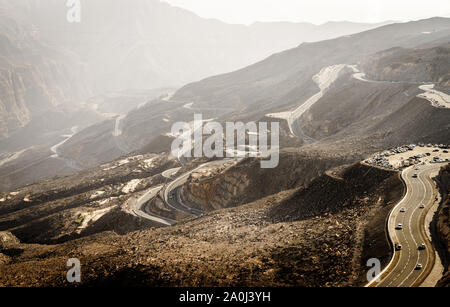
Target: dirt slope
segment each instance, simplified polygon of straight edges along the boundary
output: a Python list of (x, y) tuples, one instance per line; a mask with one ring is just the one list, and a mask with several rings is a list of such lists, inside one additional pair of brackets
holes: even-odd
[[(364, 263), (367, 257), (388, 257), (388, 246), (379, 244), (384, 236), (385, 222), (383, 218), (387, 211), (401, 196), (401, 185), (397, 173), (387, 172), (358, 165), (354, 165), (332, 175), (324, 175), (315, 180), (305, 189), (285, 191), (236, 208), (218, 210), (198, 219), (185, 222), (173, 227), (143, 230), (122, 236), (111, 233), (104, 233), (57, 245), (41, 246), (23, 244), (15, 242), (14, 246), (0, 250), (7, 265), (0, 267), (0, 285), (68, 286), (64, 279), (67, 257), (79, 257), (82, 263), (83, 285), (200, 286), (353, 286), (364, 284), (365, 267)], [(332, 210), (327, 210), (321, 206), (323, 200), (334, 200)], [(318, 205), (315, 209), (309, 201), (315, 200)], [(355, 190), (354, 185), (358, 181), (361, 189)], [(323, 189), (331, 191), (323, 194)]]

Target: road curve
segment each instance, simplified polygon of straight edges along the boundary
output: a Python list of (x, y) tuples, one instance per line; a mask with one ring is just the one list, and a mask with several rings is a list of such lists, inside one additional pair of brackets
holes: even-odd
[[(203, 211), (186, 206), (182, 201), (179, 193), (179, 189), (188, 179), (191, 174), (197, 170), (206, 166), (220, 165), (231, 162), (228, 158), (220, 161), (215, 161), (203, 164), (193, 170), (186, 173), (178, 177), (167, 185), (162, 185), (150, 188), (140, 198), (133, 198), (128, 201), (127, 210), (132, 214), (157, 223), (167, 226), (171, 226), (177, 223), (178, 221), (160, 216), (146, 210), (145, 205), (152, 199), (156, 197), (159, 193), (168, 207), (176, 211), (196, 216), (200, 216), (204, 214)], [(170, 180), (181, 168), (174, 168), (164, 171), (161, 175)], [(169, 195), (173, 195), (177, 197), (169, 197)]]
[(200, 216), (205, 213), (201, 210), (192, 208), (184, 204), (180, 196), (180, 187), (186, 183), (190, 175), (196, 171), (202, 168), (207, 166), (222, 165), (229, 163), (232, 161), (238, 161), (242, 159), (223, 159), (202, 164), (196, 168), (180, 176), (166, 186), (161, 190), (161, 195), (165, 203), (171, 208), (177, 211), (184, 213), (190, 214), (196, 216)]
[[(368, 284), (368, 286), (383, 287), (410, 287), (419, 286), (429, 274), (434, 265), (435, 259), (435, 254), (434, 249), (425, 231), (425, 217), (428, 211), (433, 205), (435, 198), (435, 188), (430, 178), (431, 174), (439, 170), (442, 165), (438, 164), (431, 165), (421, 165), (418, 171), (415, 166), (405, 169), (402, 173), (402, 177), (407, 187), (407, 193), (400, 203), (393, 210), (389, 218), (388, 225), (389, 234), (394, 246), (401, 245), (403, 249), (395, 251), (391, 262), (382, 273), (380, 282), (375, 281)], [(423, 243), (427, 246), (425, 250), (419, 250), (419, 246)], [(403, 224), (403, 230), (396, 229), (399, 224)], [(422, 264), (423, 269), (417, 269), (417, 264)], [(414, 174), (418, 174), (418, 178), (413, 178)], [(401, 212), (401, 208), (405, 208), (406, 212)], [(423, 204), (425, 208), (419, 208)]]
[(129, 210), (135, 215), (144, 218), (163, 225), (168, 226), (174, 225), (177, 221), (170, 219), (166, 218), (146, 212), (143, 208), (144, 205), (158, 194), (164, 186), (158, 186), (148, 190), (144, 195), (137, 199), (130, 199)]
[(343, 64), (339, 64), (322, 68), (318, 74), (314, 75), (312, 79), (317, 85), (320, 91), (312, 96), (294, 110), (285, 112), (278, 113), (266, 114), (267, 117), (274, 118), (284, 119), (287, 121), (288, 125), (291, 135), (303, 138), (307, 143), (313, 143), (317, 141), (313, 138), (305, 135), (302, 131), (298, 131), (300, 128), (294, 129), (294, 123), (317, 102), (323, 97), (325, 93), (330, 87), (340, 77), (342, 70), (349, 65)]
[(162, 176), (168, 179), (172, 179), (172, 177), (182, 168), (180, 167), (176, 167), (178, 168), (173, 168), (165, 171), (161, 174)]

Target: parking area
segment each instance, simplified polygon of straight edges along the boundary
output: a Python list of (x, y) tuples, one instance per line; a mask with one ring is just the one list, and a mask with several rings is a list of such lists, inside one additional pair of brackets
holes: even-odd
[(450, 145), (440, 144), (411, 144), (394, 148), (378, 153), (367, 159), (363, 162), (366, 164), (392, 170), (399, 170), (412, 165), (420, 165), (438, 163), (450, 163)]

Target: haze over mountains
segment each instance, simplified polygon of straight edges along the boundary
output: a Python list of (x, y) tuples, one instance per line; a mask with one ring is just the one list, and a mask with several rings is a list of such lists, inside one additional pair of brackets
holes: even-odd
[[(373, 28), (380, 24), (361, 24), (345, 22), (335, 22), (317, 26), (306, 23), (256, 23), (250, 26), (228, 24), (215, 20), (203, 19), (192, 13), (155, 0), (144, 0), (134, 1), (131, 7), (128, 1), (112, 1), (100, 0), (82, 1), (82, 23), (69, 24), (66, 19), (67, 7), (64, 1), (17, 0), (13, 2), (0, 0), (2, 49), (1, 57), (2, 87), (0, 133), (0, 153), (5, 166), (12, 163), (35, 166), (37, 162), (41, 168), (50, 169), (45, 175), (60, 173), (62, 168), (55, 166), (55, 161), (47, 161), (46, 157), (56, 155), (51, 149), (74, 132), (109, 119), (103, 125), (115, 124), (115, 118), (161, 95), (172, 91), (175, 87), (216, 74), (231, 71), (256, 62), (274, 53), (296, 46), (304, 41), (316, 41), (354, 33)], [(99, 152), (100, 156), (107, 147), (112, 150), (100, 160), (111, 158), (140, 146), (142, 141), (136, 143), (130, 139), (126, 142), (114, 142)], [(56, 161), (66, 171), (74, 171), (60, 161)], [(25, 167), (26, 177), (36, 174)], [(147, 135), (144, 140), (152, 140), (153, 135)], [(91, 164), (99, 160), (90, 158)], [(9, 178), (8, 184), (17, 180)], [(28, 178), (20, 185), (34, 179)]]
[(82, 22), (78, 24), (69, 24), (66, 19), (67, 8), (63, 2), (56, 0), (19, 0), (12, 3), (13, 9), (36, 26), (39, 32), (41, 39), (55, 46), (68, 48), (77, 54), (90, 70), (89, 81), (95, 93), (133, 89), (144, 89), (183, 85), (209, 76), (234, 70), (256, 62), (274, 53), (293, 47), (305, 41), (316, 41), (359, 32), (379, 26), (381, 24), (361, 24), (344, 22), (330, 23), (319, 26), (306, 23), (256, 23), (251, 26), (231, 25), (215, 20), (203, 19), (190, 12), (156, 0), (134, 0), (132, 6), (125, 0), (112, 1), (102, 0), (81, 1), (82, 13)]

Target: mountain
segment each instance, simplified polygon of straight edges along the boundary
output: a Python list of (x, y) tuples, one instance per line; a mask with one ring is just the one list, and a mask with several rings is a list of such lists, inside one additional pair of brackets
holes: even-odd
[[(270, 105), (275, 106), (291, 105), (299, 102), (298, 96), (309, 86), (315, 86), (311, 78), (324, 67), (338, 64), (355, 64), (374, 53), (395, 47), (411, 47), (423, 45), (427, 42), (435, 42), (448, 37), (449, 31), (450, 19), (440, 18), (434, 18), (426, 20), (389, 25), (357, 34), (315, 43), (305, 43), (296, 48), (273, 55), (265, 60), (235, 72), (212, 77), (186, 86), (179, 90), (174, 97), (174, 100), (194, 101), (199, 104), (205, 103), (214, 104), (247, 106), (258, 105), (257, 110), (262, 110)], [(422, 34), (425, 32), (433, 32), (429, 34)]]
[[(138, 125), (145, 115), (145, 122), (168, 114), (175, 119), (173, 105), (162, 103), (154, 109), (141, 107), (155, 98), (174, 91), (175, 87), (212, 75), (234, 70), (258, 61), (273, 53), (293, 47), (304, 41), (315, 41), (358, 32), (375, 27), (380, 24), (362, 24), (342, 22), (317, 26), (305, 23), (256, 23), (250, 26), (228, 24), (215, 20), (203, 19), (188, 11), (154, 0), (136, 0), (131, 7), (128, 1), (81, 0), (82, 22), (70, 24), (66, 19), (68, 7), (64, 1), (54, 0), (0, 0), (0, 10), (3, 18), (0, 22), (1, 52), (0, 61), (0, 86), (2, 93), (0, 104), (0, 182), (9, 189), (57, 174), (63, 174), (112, 159), (148, 144), (153, 151), (157, 147), (165, 149), (170, 140), (160, 134), (168, 131), (170, 121), (142, 126)], [(62, 158), (58, 155), (67, 143), (81, 145), (71, 153), (75, 158)], [(90, 126), (93, 132), (72, 137), (74, 133)], [(180, 110), (178, 119), (185, 119), (184, 108)], [(159, 144), (150, 144), (157, 139), (165, 141)], [(212, 115), (221, 115), (223, 110), (219, 109)], [(123, 115), (134, 109), (127, 119)], [(90, 143), (95, 137), (99, 143)], [(128, 122), (134, 127), (130, 131)]]
[[(131, 111), (79, 131), (75, 129), (58, 144), (51, 148), (53, 165), (45, 164), (25, 150), (0, 160), (0, 188), (10, 192), (0, 192), (0, 286), (72, 286), (65, 278), (67, 255), (82, 255), (82, 265), (90, 268), (83, 275), (80, 286), (297, 286), (324, 287), (363, 286), (367, 284), (367, 263), (377, 258), (383, 268), (390, 262), (400, 270), (412, 280), (410, 285), (421, 284), (421, 276), (428, 275), (429, 258), (420, 271), (415, 260), (404, 268), (394, 263), (396, 254), (408, 261), (416, 245), (400, 248), (391, 235), (391, 226), (407, 212), (411, 217), (408, 229), (420, 236), (413, 241), (422, 240), (429, 223), (424, 211), (435, 211), (436, 231), (432, 236), (448, 247), (448, 212), (445, 201), (438, 210), (435, 199), (447, 199), (449, 183), (448, 167), (432, 178), (450, 159), (450, 106), (447, 81), (449, 57), (450, 19), (435, 18), (409, 23), (390, 25), (358, 34), (300, 46), (274, 55), (258, 63), (237, 71), (189, 84), (174, 93), (153, 99)], [(278, 167), (261, 169), (261, 158), (215, 159), (180, 159), (167, 153), (172, 137), (168, 132), (175, 121), (192, 121), (194, 113), (202, 113), (204, 119), (280, 122), (282, 140)], [(13, 185), (30, 173), (46, 175), (58, 167), (80, 168), (78, 172), (19, 187)], [(116, 106), (116, 95), (100, 95), (92, 101), (100, 109)], [(123, 97), (136, 104), (137, 100), (126, 91)], [(392, 219), (400, 205), (409, 207)], [(48, 152), (43, 148), (40, 153), (48, 163)], [(435, 248), (432, 243), (426, 250), (432, 254)], [(440, 282), (448, 284), (448, 276)], [(435, 279), (440, 274), (429, 274)]]
[[(266, 118), (266, 114), (296, 109), (320, 90), (312, 78), (324, 68), (339, 64), (357, 64), (373, 58), (376, 53), (396, 47), (411, 48), (443, 44), (448, 39), (450, 32), (450, 19), (440, 18), (432, 18), (427, 20), (389, 25), (354, 35), (313, 43), (305, 43), (298, 47), (271, 56), (263, 61), (231, 73), (211, 77), (195, 83), (188, 84), (176, 92), (170, 99), (156, 100), (130, 113), (121, 120), (121, 136), (113, 136), (111, 132), (114, 126), (114, 122), (102, 123), (102, 129), (94, 128), (83, 131), (62, 146), (61, 150), (64, 156), (68, 157), (87, 167), (106, 161), (127, 152), (138, 150), (144, 146), (150, 151), (158, 151), (163, 150), (156, 143), (169, 132), (172, 124), (178, 121), (192, 121), (195, 113), (202, 113), (204, 119), (217, 118), (221, 121), (257, 121)], [(296, 120), (292, 126), (298, 136), (303, 128), (319, 139), (337, 135), (333, 142), (345, 140), (346, 134), (339, 136), (338, 132), (359, 120), (362, 126), (365, 121), (355, 115), (355, 108), (363, 113), (366, 121), (378, 115), (380, 122), (370, 122), (375, 126), (366, 131), (371, 134), (377, 133), (376, 124), (380, 125), (391, 113), (404, 107), (421, 92), (416, 84), (377, 83), (363, 82), (353, 78), (353, 70), (348, 67), (343, 70), (337, 81), (338, 86), (331, 86), (329, 94), (325, 93), (311, 110), (315, 116), (307, 118), (311, 113), (306, 112), (300, 120)], [(423, 102), (422, 108), (429, 110), (421, 116), (430, 112), (441, 118), (434, 123), (438, 126), (446, 117), (445, 110), (437, 110)], [(445, 123), (428, 134), (447, 138), (440, 129), (447, 129)], [(324, 127), (325, 133), (318, 128), (318, 123), (330, 121), (329, 114), (337, 120)], [(369, 136), (355, 128), (352, 136)], [(334, 103), (333, 95), (340, 90), (339, 103)], [(370, 109), (362, 108), (367, 105), (358, 104), (362, 98)], [(365, 99), (367, 95), (379, 99), (375, 101)], [(336, 107), (342, 106), (346, 104), (345, 112)], [(396, 124), (406, 124), (407, 118)], [(314, 123), (315, 117), (324, 119)], [(417, 125), (425, 125), (422, 119)], [(287, 143), (293, 138), (287, 137)], [(434, 51), (429, 51), (432, 58)]]
[(109, 91), (120, 91), (130, 89), (151, 89), (170, 86), (179, 86), (210, 76), (235, 70), (256, 62), (274, 53), (293, 47), (305, 41), (317, 41), (359, 32), (379, 26), (379, 24), (336, 23), (331, 26), (327, 25), (317, 26), (305, 23), (256, 23), (250, 26), (226, 24), (217, 20), (203, 19), (190, 12), (156, 0), (133, 0), (133, 6), (127, 0), (81, 0), (82, 18), (80, 23), (69, 24), (66, 19), (67, 8), (64, 1), (54, 0), (18, 0), (10, 4), (15, 10), (37, 27), (43, 39), (52, 45), (69, 49), (78, 54), (91, 71), (87, 77), (95, 94), (102, 94)]

